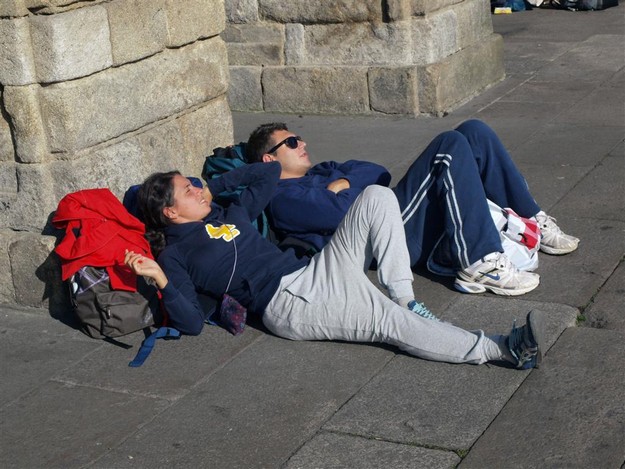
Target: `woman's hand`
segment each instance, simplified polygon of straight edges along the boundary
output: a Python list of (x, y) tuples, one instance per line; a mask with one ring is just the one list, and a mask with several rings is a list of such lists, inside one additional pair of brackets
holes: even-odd
[(167, 285), (168, 280), (165, 274), (157, 262), (141, 254), (126, 250), (125, 255), (124, 263), (137, 275), (143, 276), (154, 280), (159, 289), (163, 288)]

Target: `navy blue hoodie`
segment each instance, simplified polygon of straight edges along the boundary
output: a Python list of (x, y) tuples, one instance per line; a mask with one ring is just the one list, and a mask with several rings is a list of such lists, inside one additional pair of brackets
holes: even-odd
[(207, 314), (200, 305), (197, 294), (202, 293), (220, 301), (232, 276), (228, 293), (253, 314), (262, 315), (268, 303), (275, 293), (282, 277), (299, 269), (308, 263), (308, 259), (298, 259), (291, 250), (283, 252), (267, 239), (263, 238), (251, 222), (257, 218), (273, 194), (281, 169), (279, 162), (250, 164), (226, 173), (222, 177), (208, 181), (209, 190), (215, 195), (225, 191), (233, 191), (240, 186), (248, 186), (241, 194), (238, 202), (225, 209), (213, 203), (211, 213), (202, 221), (171, 225), (165, 230), (167, 245), (157, 259), (168, 278), (168, 283), (162, 291), (164, 303), (169, 315), (170, 325), (187, 334), (198, 335), (202, 330)]

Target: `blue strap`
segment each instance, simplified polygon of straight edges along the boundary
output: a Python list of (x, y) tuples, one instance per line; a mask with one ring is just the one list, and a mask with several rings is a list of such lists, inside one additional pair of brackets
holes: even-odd
[(161, 327), (143, 341), (141, 346), (135, 358), (129, 363), (129, 367), (140, 367), (151, 353), (157, 339), (162, 338), (167, 339), (180, 339), (180, 332), (176, 329), (168, 327)]

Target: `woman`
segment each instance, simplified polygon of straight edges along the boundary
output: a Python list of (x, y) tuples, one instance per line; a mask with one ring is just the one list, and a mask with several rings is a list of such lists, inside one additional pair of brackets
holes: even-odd
[[(380, 186), (369, 186), (355, 201), (326, 247), (312, 259), (298, 259), (291, 250), (283, 252), (261, 236), (251, 222), (258, 216), (269, 200), (280, 176), (280, 163), (249, 164), (208, 182), (208, 188), (198, 189), (177, 172), (152, 174), (142, 185), (138, 197), (148, 236), (158, 263), (134, 252), (127, 252), (125, 261), (136, 274), (152, 278), (162, 293), (172, 326), (187, 334), (199, 334), (207, 318), (198, 300), (198, 292), (218, 299), (226, 293), (234, 298), (252, 314), (260, 316), (265, 326), (275, 335), (296, 340), (337, 340), (389, 343), (417, 357), (438, 361), (479, 364), (489, 361), (507, 361), (519, 368), (533, 368), (540, 362), (544, 327), (543, 314), (537, 311), (529, 312), (525, 327), (514, 327), (509, 336), (487, 336), (481, 331), (470, 332), (438, 320), (421, 304), (414, 301), (413, 280), (398, 203), (391, 190)], [(212, 203), (212, 194), (235, 190), (239, 186), (246, 186), (238, 202), (225, 209)], [(373, 257), (377, 260), (378, 279), (391, 298), (386, 296), (365, 276)]]

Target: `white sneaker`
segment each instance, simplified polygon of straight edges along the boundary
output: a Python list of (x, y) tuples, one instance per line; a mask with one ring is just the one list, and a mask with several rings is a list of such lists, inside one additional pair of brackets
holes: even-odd
[(473, 264), (467, 268), (458, 272), (454, 285), (457, 290), (467, 293), (481, 293), (488, 290), (495, 294), (509, 296), (515, 296), (524, 294), (536, 288), (539, 284), (539, 275), (531, 272), (519, 271), (512, 263), (505, 254), (496, 252), (488, 255)]
[(535, 216), (541, 232), (540, 250), (548, 254), (555, 255), (561, 255), (569, 253), (577, 249), (580, 239), (563, 233), (556, 223), (556, 219), (547, 215), (545, 212), (541, 211)]

